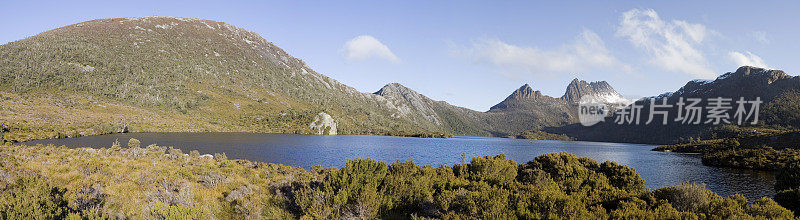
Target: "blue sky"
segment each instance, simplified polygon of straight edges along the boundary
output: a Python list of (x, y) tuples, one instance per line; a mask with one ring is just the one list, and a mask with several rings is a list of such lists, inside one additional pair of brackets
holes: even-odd
[(800, 1), (654, 1), (650, 2), (628, 1), (541, 1), (273, 1), (121, 1), (3, 1), (0, 5), (0, 45), (51, 29), (92, 19), (158, 15), (209, 19), (226, 22), (255, 32), (307, 63), (315, 70), (364, 92), (375, 92), (386, 83), (399, 82), (431, 98), (482, 111), (499, 102), (517, 88), (526, 83), (548, 95), (560, 97), (571, 79), (578, 78), (590, 81), (606, 80), (619, 92), (628, 97), (648, 96), (676, 90), (693, 78), (711, 78), (745, 64), (784, 70), (794, 76), (800, 68), (796, 53), (800, 51), (800, 17)]

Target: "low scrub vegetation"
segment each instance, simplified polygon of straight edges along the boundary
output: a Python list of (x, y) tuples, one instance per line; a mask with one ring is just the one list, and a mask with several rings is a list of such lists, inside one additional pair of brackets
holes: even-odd
[(751, 134), (741, 134), (731, 138), (704, 140), (691, 140), (687, 143), (673, 145), (661, 146), (653, 149), (657, 151), (666, 151), (688, 153), (701, 153), (705, 165), (741, 168), (763, 170), (779, 170), (792, 160), (800, 159), (800, 131), (794, 130), (790, 131), (763, 132)]
[(453, 136), (454, 135), (442, 132), (407, 132), (399, 131), (397, 132), (391, 132), (379, 133), (382, 135), (391, 136), (408, 137), (429, 138), (452, 138)]
[(195, 151), (184, 153), (180, 150), (153, 145), (141, 147), (138, 141), (131, 140), (126, 144), (114, 143), (111, 147), (98, 149), (39, 146), (7, 145), (0, 147), (0, 219), (61, 218), (205, 219), (210, 218), (232, 219), (253, 218), (280, 219), (368, 219), (381, 218), (452, 219), (771, 219), (792, 219), (794, 214), (766, 197), (750, 203), (742, 196), (721, 197), (699, 185), (689, 183), (655, 190), (649, 190), (634, 169), (611, 162), (598, 163), (591, 159), (566, 153), (554, 153), (542, 155), (527, 163), (519, 164), (503, 155), (475, 157), (452, 166), (419, 166), (410, 161), (389, 163), (367, 159), (350, 160), (341, 168), (314, 167), (309, 170), (282, 165), (227, 159), (224, 154), (202, 155)]
[(800, 213), (800, 131), (791, 131), (771, 132), (746, 135), (739, 135), (734, 138), (703, 140), (693, 140), (688, 143), (658, 147), (653, 150), (692, 153), (701, 153), (703, 164), (711, 166), (729, 167), (751, 169), (777, 171), (775, 189), (777, 193), (774, 199), (780, 204), (796, 213)]
[(788, 209), (789, 209), (796, 213), (800, 213), (800, 159), (795, 159), (781, 169), (776, 176), (775, 190), (778, 192), (775, 196), (775, 200)]
[(576, 139), (563, 134), (555, 134), (542, 131), (538, 130), (526, 130), (516, 135), (506, 136), (506, 138), (526, 139), (549, 140), (558, 140), (569, 141), (576, 140)]

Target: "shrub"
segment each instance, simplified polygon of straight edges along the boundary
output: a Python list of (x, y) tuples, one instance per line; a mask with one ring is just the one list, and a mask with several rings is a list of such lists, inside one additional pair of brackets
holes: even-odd
[(103, 190), (103, 186), (96, 184), (92, 186), (86, 186), (82, 187), (79, 191), (75, 193), (74, 205), (73, 209), (79, 212), (82, 212), (98, 214), (100, 213), (100, 209), (104, 206), (106, 199), (108, 196)]
[(469, 177), (475, 181), (484, 181), (494, 185), (501, 185), (508, 184), (515, 180), (517, 173), (517, 163), (510, 159), (507, 159), (504, 153), (496, 156), (473, 157), (468, 167), (469, 171)]
[(3, 219), (60, 219), (66, 217), (69, 212), (68, 202), (65, 198), (66, 189), (51, 186), (41, 177), (35, 175), (27, 176), (23, 175), (6, 184), (4, 188), (0, 188), (0, 216)]
[(617, 188), (630, 192), (636, 192), (640, 193), (646, 191), (645, 182), (634, 169), (626, 166), (620, 165), (614, 162), (610, 161), (606, 161), (600, 165), (600, 171), (608, 178), (611, 185)]
[(796, 188), (794, 189), (790, 189), (778, 191), (775, 196), (775, 202), (799, 215), (800, 213), (800, 188)]
[(800, 186), (800, 160), (794, 160), (787, 163), (783, 168), (779, 170), (776, 176), (775, 190), (778, 191), (799, 188)]
[(755, 201), (748, 207), (747, 211), (750, 215), (757, 216), (761, 216), (765, 217), (769, 219), (792, 219), (793, 217), (792, 212), (782, 207), (778, 203), (768, 198), (764, 197)]
[(128, 147), (131, 148), (139, 148), (141, 144), (141, 142), (137, 139), (131, 138), (128, 143)]
[[(330, 172), (322, 182), (318, 192), (306, 189), (300, 192), (300, 200), (298, 203), (303, 212), (310, 217), (319, 218), (362, 218), (366, 219), (373, 218), (377, 215), (383, 199), (382, 192), (379, 191), (388, 172), (388, 168), (385, 163), (369, 159), (358, 159), (347, 162), (344, 168)], [(334, 210), (329, 210), (323, 206), (332, 207)]]
[(775, 201), (779, 203), (782, 206), (796, 213), (800, 213), (800, 160), (793, 160), (781, 169), (779, 171), (776, 176), (775, 191), (776, 189)]
[(678, 211), (695, 212), (702, 211), (707, 209), (710, 202), (709, 195), (712, 192), (706, 188), (704, 184), (684, 183), (679, 185), (662, 188), (654, 191), (654, 196), (657, 198), (666, 200), (674, 206)]
[(593, 160), (586, 158), (580, 158), (574, 155), (566, 153), (551, 153), (536, 157), (534, 160), (520, 166), (520, 169), (524, 170), (526, 169), (541, 170), (548, 174), (551, 179), (557, 183), (564, 190), (568, 192), (577, 192), (581, 187), (588, 186), (584, 184), (594, 172), (592, 171), (598, 169), (599, 165)]

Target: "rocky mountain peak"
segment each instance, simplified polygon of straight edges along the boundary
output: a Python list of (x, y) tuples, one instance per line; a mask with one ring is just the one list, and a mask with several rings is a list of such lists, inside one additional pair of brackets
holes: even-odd
[(729, 72), (721, 75), (714, 80), (693, 80), (688, 82), (669, 97), (675, 99), (682, 97), (729, 97), (733, 96), (750, 97), (760, 97), (764, 100), (768, 100), (783, 92), (800, 86), (800, 78), (790, 76), (781, 70), (774, 70), (757, 67), (747, 66), (743, 66), (738, 68), (735, 72)]
[(607, 103), (617, 103), (626, 100), (614, 90), (606, 81), (588, 82), (574, 78), (571, 82), (567, 87), (565, 93), (561, 98), (569, 103), (578, 103), (583, 96), (588, 95), (597, 96), (602, 99), (598, 101), (601, 101)]
[(394, 109), (397, 109), (402, 116), (407, 116), (415, 113), (421, 116), (425, 119), (438, 125), (441, 123), (432, 106), (433, 100), (417, 92), (398, 83), (389, 83), (373, 94), (381, 96), (388, 100), (395, 106)]
[(490, 108), (490, 110), (500, 109), (504, 109), (512, 107), (517, 106), (522, 103), (526, 102), (535, 101), (543, 96), (539, 90), (534, 91), (529, 84), (525, 84), (516, 90), (503, 101), (496, 105)]
[(770, 84), (778, 80), (792, 78), (782, 70), (772, 70), (758, 67), (748, 66), (743, 66), (738, 68), (735, 72), (729, 72), (719, 76), (715, 81), (728, 80), (754, 80)]
[(532, 97), (537, 95), (541, 95), (539, 91), (535, 91), (531, 88), (529, 84), (525, 84), (519, 88), (512, 93), (509, 97), (515, 99), (519, 100), (524, 99), (528, 99)]
[(419, 95), (417, 92), (411, 89), (406, 87), (399, 83), (391, 83), (384, 85), (381, 89), (374, 93), (373, 94), (384, 96), (400, 95), (403, 96), (408, 95), (412, 95), (416, 96)]

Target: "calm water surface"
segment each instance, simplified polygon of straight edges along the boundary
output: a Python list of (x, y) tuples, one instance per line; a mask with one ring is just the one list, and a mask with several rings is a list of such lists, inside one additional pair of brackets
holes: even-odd
[(649, 145), (614, 143), (525, 140), (485, 137), (458, 136), (447, 139), (432, 139), (397, 137), (349, 135), (330, 136), (275, 134), (227, 133), (126, 133), (63, 139), (30, 141), (25, 143), (30, 145), (41, 144), (65, 145), (69, 147), (109, 147), (113, 141), (119, 140), (124, 146), (130, 138), (140, 139), (143, 147), (152, 143), (161, 146), (173, 146), (187, 153), (191, 150), (197, 150), (202, 154), (225, 153), (230, 158), (246, 159), (256, 161), (282, 164), (307, 168), (317, 165), (325, 167), (342, 167), (347, 160), (367, 157), (388, 162), (413, 160), (417, 165), (452, 165), (460, 162), (462, 153), (466, 153), (468, 158), (476, 156), (504, 154), (519, 163), (527, 162), (542, 154), (557, 152), (567, 152), (580, 156), (590, 157), (600, 162), (609, 160), (635, 168), (640, 175), (646, 182), (646, 186), (653, 189), (689, 182), (705, 183), (709, 189), (724, 196), (740, 193), (751, 199), (774, 196), (774, 174), (769, 172), (703, 166), (699, 155), (649, 151), (656, 146)]

